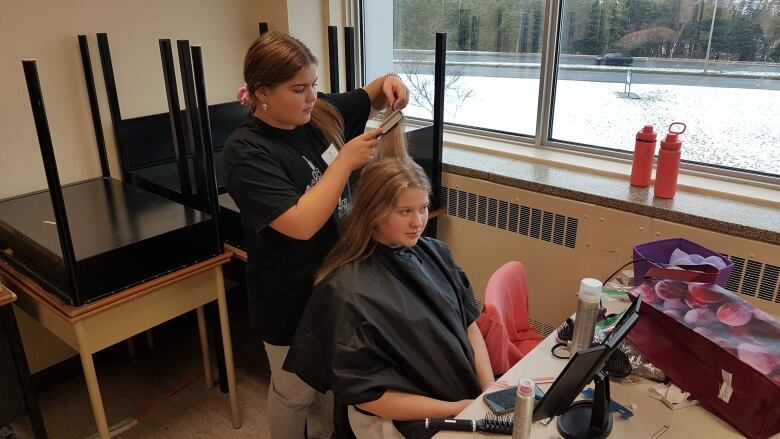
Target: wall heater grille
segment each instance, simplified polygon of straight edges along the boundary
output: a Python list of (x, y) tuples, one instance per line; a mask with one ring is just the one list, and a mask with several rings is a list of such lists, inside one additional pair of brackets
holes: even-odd
[(578, 219), (563, 215), (488, 197), (443, 186), (441, 190), (441, 205), (446, 207), (449, 215), (544, 241), (557, 245), (574, 249), (576, 245), (578, 226)]
[[(463, 219), (554, 244), (567, 248), (574, 249), (577, 243), (578, 219), (561, 214), (492, 198), (444, 186), (441, 189), (442, 206), (446, 207), (449, 215)], [(736, 293), (775, 303), (780, 303), (780, 267), (747, 258), (724, 254), (735, 264), (725, 287)], [(537, 322), (533, 324), (544, 325)]]
[(780, 267), (736, 256), (731, 256), (724, 254), (724, 256), (729, 258), (733, 264), (732, 271), (725, 287), (734, 292), (753, 297), (770, 302), (780, 303), (780, 284), (777, 282), (780, 274)]

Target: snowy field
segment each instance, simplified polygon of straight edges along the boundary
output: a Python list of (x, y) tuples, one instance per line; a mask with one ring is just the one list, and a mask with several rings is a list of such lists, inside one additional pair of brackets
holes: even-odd
[[(671, 121), (680, 121), (687, 124), (687, 132), (683, 135), (682, 158), (688, 160), (780, 175), (780, 91), (712, 87), (636, 84), (630, 90), (642, 99), (621, 99), (615, 93), (623, 90), (623, 84), (559, 80), (554, 104), (553, 139), (633, 151), (635, 133), (645, 124), (653, 124), (661, 139)], [(447, 91), (445, 121), (529, 135), (534, 135), (539, 81), (535, 79), (462, 76), (455, 86), (474, 91), (455, 112), (454, 107), (458, 100), (453, 89)], [(411, 102), (406, 112), (409, 116), (430, 118), (430, 111)], [(432, 84), (432, 76), (420, 76)]]

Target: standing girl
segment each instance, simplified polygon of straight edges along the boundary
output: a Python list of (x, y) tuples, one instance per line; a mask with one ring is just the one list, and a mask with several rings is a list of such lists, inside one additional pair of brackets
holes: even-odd
[[(313, 276), (338, 238), (337, 220), (348, 211), (350, 203), (348, 181), (350, 174), (369, 162), (378, 141), (379, 130), (364, 132), (366, 122), (372, 110), (403, 108), (407, 104), (408, 90), (396, 75), (388, 74), (353, 92), (325, 95), (317, 94), (316, 59), (304, 44), (287, 34), (272, 31), (262, 34), (249, 48), (244, 61), (245, 100), (253, 115), (226, 142), (224, 157), (226, 187), (240, 209), (243, 227), (247, 242), (247, 287), (250, 312), (255, 333), (264, 343), (271, 371), (267, 413), (272, 439), (302, 439), (308, 421), (308, 438), (329, 438), (332, 430), (332, 401), (316, 401), (318, 393), (294, 375), (281, 369), (301, 314), (311, 293)], [(312, 413), (315, 406), (319, 408), (319, 413)]]

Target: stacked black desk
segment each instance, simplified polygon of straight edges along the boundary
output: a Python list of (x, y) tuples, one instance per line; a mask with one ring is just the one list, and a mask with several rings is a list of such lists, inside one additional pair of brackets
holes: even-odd
[[(102, 69), (106, 87), (111, 118), (117, 145), (124, 180), (146, 190), (187, 205), (193, 205), (193, 198), (204, 192), (204, 180), (209, 177), (202, 174), (204, 156), (197, 148), (200, 127), (194, 121), (200, 120), (198, 116), (180, 108), (171, 41), (166, 39), (159, 40), (163, 71), (169, 108), (168, 112), (123, 119), (118, 98), (117, 87), (113, 71), (113, 63), (107, 35), (97, 34)], [(239, 248), (245, 248), (239, 212), (229, 195), (225, 194), (222, 162), (224, 144), (231, 132), (242, 124), (250, 114), (237, 102), (228, 102), (208, 106), (214, 163), (220, 212), (223, 222), (223, 235), (227, 242)], [(184, 97), (189, 109), (198, 111), (194, 85), (189, 42), (180, 39), (177, 43)]]
[[(20, 303), (27, 304), (27, 313), (79, 351), (100, 437), (109, 438), (109, 434), (92, 359), (93, 353), (188, 311), (197, 310), (202, 344), (205, 336), (203, 305), (213, 301), (218, 303), (230, 395), (232, 421), (235, 428), (241, 427), (232, 366), (232, 351), (221, 267), (232, 255), (223, 252), (215, 206), (201, 211), (111, 178), (109, 174), (85, 36), (80, 41), (103, 176), (61, 187), (35, 60), (22, 61), (49, 190), (24, 195), (0, 201), (0, 278), (13, 283), (20, 292)], [(213, 180), (207, 187), (214, 201), (216, 189)], [(208, 362), (208, 350), (204, 348), (204, 367)], [(32, 297), (46, 297), (37, 301)]]

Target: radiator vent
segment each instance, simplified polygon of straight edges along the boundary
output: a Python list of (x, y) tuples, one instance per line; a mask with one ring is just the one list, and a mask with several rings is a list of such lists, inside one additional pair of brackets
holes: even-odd
[(441, 187), (441, 206), (446, 207), (448, 214), (456, 217), (537, 239), (573, 249), (575, 248), (579, 221), (575, 218), (526, 206), (446, 187)]
[(475, 297), (474, 299), (474, 303), (477, 309), (480, 313), (482, 313), (484, 309), (484, 304), (482, 301)]
[(529, 323), (537, 333), (545, 337), (557, 329), (544, 323), (529, 319)]
[(780, 274), (780, 267), (762, 263), (758, 261), (723, 254), (732, 261), (733, 265), (732, 271), (726, 285), (726, 288), (736, 293), (742, 294), (771, 302), (780, 303), (780, 284), (777, 282)]

